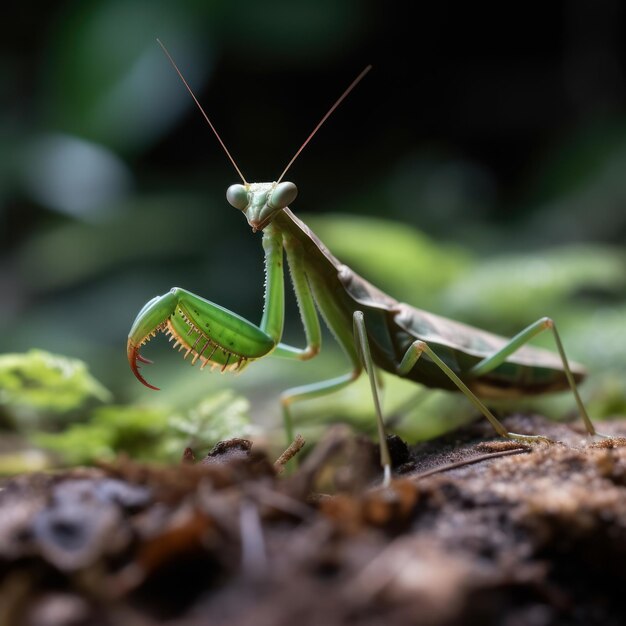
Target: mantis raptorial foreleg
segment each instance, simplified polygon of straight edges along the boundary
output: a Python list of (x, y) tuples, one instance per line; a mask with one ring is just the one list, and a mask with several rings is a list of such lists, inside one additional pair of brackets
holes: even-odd
[(301, 244), (289, 237), (284, 237), (283, 244), (286, 252), (293, 286), (305, 334), (307, 344), (305, 348), (297, 348), (281, 343), (276, 348), (273, 354), (276, 356), (301, 360), (307, 360), (317, 355), (321, 346), (321, 332), (319, 320), (315, 304), (302, 262), (303, 254)]
[(485, 405), (435, 352), (430, 348), (426, 342), (417, 340), (410, 345), (397, 369), (397, 373), (402, 376), (410, 372), (413, 367), (422, 355), (426, 354), (486, 418), (492, 424), (498, 435), (508, 438), (518, 440), (524, 442), (542, 442), (551, 443), (551, 439), (538, 435), (525, 435), (509, 432)]
[(581, 398), (558, 332), (554, 321), (548, 317), (543, 317), (527, 327), (511, 339), (507, 344), (494, 354), (482, 360), (471, 369), (469, 373), (472, 377), (477, 377), (492, 371), (502, 363), (511, 355), (537, 335), (546, 330), (551, 330), (562, 362), (565, 375), (575, 399), (581, 416), (589, 435), (607, 436), (597, 432), (586, 410)]
[[(286, 236), (283, 242), (286, 252), (292, 281), (307, 343), (305, 349), (293, 347), (280, 342), (272, 354), (275, 356), (299, 360), (306, 360), (314, 357), (319, 351), (321, 344), (321, 331), (315, 303), (304, 268), (302, 248), (298, 242)], [(281, 394), (281, 401), (285, 429), (288, 442), (292, 441), (294, 437), (293, 418), (291, 414), (291, 405), (296, 402), (321, 396), (339, 390), (357, 379), (361, 370), (356, 362), (352, 371), (338, 377), (316, 383), (288, 389)]]

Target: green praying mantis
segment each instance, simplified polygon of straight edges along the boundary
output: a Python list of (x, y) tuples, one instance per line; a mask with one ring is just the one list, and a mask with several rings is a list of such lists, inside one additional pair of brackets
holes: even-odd
[[(231, 185), (225, 194), (228, 202), (244, 214), (253, 232), (262, 231), (266, 279), (263, 313), (258, 325), (217, 304), (178, 287), (149, 301), (138, 313), (128, 336), (127, 354), (132, 372), (146, 387), (157, 389), (140, 374), (139, 363), (152, 363), (140, 354), (140, 348), (162, 331), (191, 362), (230, 372), (240, 372), (253, 362), (269, 355), (302, 362), (315, 357), (321, 349), (320, 315), (349, 359), (350, 370), (341, 376), (284, 391), (280, 397), (288, 443), (294, 439), (292, 404), (338, 391), (356, 380), (364, 372), (368, 375), (376, 417), (385, 484), (391, 479), (391, 464), (380, 401), (377, 368), (433, 388), (461, 391), (502, 437), (527, 442), (551, 442), (547, 437), (509, 432), (482, 400), (571, 389), (588, 434), (598, 434), (580, 397), (577, 385), (585, 376), (585, 368), (568, 360), (553, 320), (544, 316), (509, 339), (400, 303), (342, 264), (289, 208), (298, 195), (296, 185), (282, 180), (289, 168), (320, 127), (369, 70), (369, 65), (345, 90), (301, 146), (276, 182), (248, 183), (169, 53), (158, 41), (244, 183)], [(307, 344), (302, 348), (283, 343), (285, 283), (284, 256), (288, 265)], [(558, 353), (525, 345), (545, 329), (551, 331)]]

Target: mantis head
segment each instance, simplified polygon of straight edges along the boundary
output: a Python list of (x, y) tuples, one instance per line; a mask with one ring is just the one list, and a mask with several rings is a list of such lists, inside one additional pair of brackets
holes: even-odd
[(270, 223), (275, 215), (284, 209), (295, 200), (298, 192), (295, 184), (291, 182), (256, 183), (234, 184), (227, 189), (226, 198), (231, 205), (244, 213), (253, 231), (262, 230)]

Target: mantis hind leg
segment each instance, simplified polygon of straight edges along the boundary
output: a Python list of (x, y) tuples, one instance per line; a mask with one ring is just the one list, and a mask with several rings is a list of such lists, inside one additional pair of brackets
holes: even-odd
[(507, 344), (494, 354), (482, 360), (470, 370), (469, 375), (473, 377), (480, 376), (494, 370), (512, 354), (538, 334), (546, 330), (551, 330), (563, 365), (564, 372), (571, 390), (574, 396), (582, 419), (589, 434), (604, 436), (597, 432), (588, 414), (577, 389), (577, 385), (555, 324), (551, 318), (545, 317), (538, 320), (523, 330), (510, 340)]
[(509, 432), (504, 426), (476, 395), (463, 382), (454, 372), (424, 341), (416, 340), (409, 348), (406, 352), (400, 364), (397, 369), (397, 373), (402, 376), (408, 374), (421, 356), (425, 353), (431, 361), (437, 365), (480, 412), (484, 415), (494, 428), (498, 435), (527, 443), (538, 442), (551, 443), (551, 440), (543, 436), (537, 435), (526, 435)]

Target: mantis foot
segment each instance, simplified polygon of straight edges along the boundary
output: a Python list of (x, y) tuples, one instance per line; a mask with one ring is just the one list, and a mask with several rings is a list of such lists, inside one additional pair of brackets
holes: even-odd
[(382, 485), (384, 488), (388, 488), (390, 486), (391, 482), (391, 466), (387, 464), (386, 463), (383, 467), (383, 478)]
[(539, 435), (529, 435), (519, 434), (511, 432), (507, 432), (504, 436), (507, 438), (522, 442), (523, 443), (535, 444), (537, 443), (554, 444), (555, 442), (551, 439), (547, 437)]
[(617, 438), (613, 435), (602, 433), (596, 431), (590, 436), (594, 437), (598, 437), (602, 439), (613, 439)]

